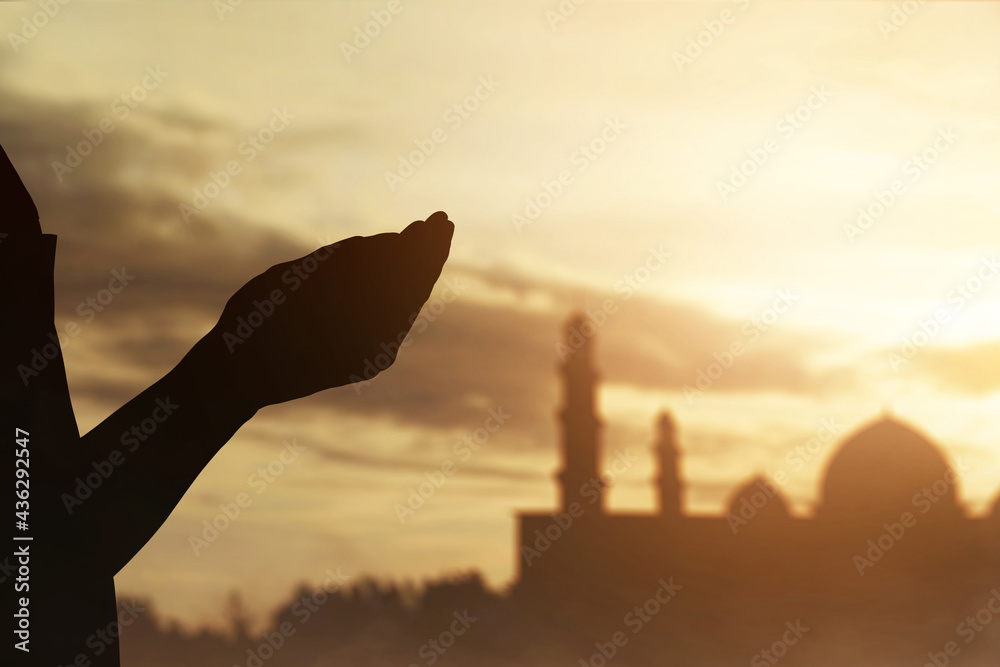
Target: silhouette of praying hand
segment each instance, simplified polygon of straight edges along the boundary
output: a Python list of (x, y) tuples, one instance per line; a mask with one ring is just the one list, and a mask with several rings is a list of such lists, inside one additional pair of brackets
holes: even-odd
[(221, 372), (223, 384), (248, 411), (301, 397), (326, 389), (370, 379), (393, 363), (400, 346), (435, 284), (449, 253), (454, 226), (445, 213), (437, 211), (426, 220), (414, 222), (399, 233), (385, 233), (367, 237), (352, 237), (324, 247), (299, 259), (274, 266), (248, 282), (228, 302), (217, 325), (191, 350), (196, 365)]
[[(116, 617), (114, 577), (159, 528), (209, 461), (258, 409), (372, 377), (389, 366), (437, 280), (449, 253), (454, 226), (441, 211), (398, 232), (346, 239), (294, 261), (276, 265), (247, 283), (228, 301), (219, 320), (178, 365), (81, 437), (78, 431), (61, 354), (54, 328), (53, 270), (57, 237), (42, 234), (36, 207), (9, 160), (0, 147), (0, 277), (10, 326), (0, 326), (0, 425), (6, 433), (31, 432), (31, 527), (41, 539), (31, 542), (32, 653), (27, 664), (60, 665), (90, 642), (95, 628), (113, 627)], [(45, 345), (57, 348), (45, 372), (29, 384), (19, 375), (18, 364)], [(69, 492), (101, 464), (114, 468), (83, 502), (65, 503)], [(89, 656), (94, 667), (117, 667), (120, 663), (117, 642)], [(155, 419), (156, 425), (123, 454), (124, 435)], [(8, 473), (13, 477), (15, 458), (10, 456)], [(13, 596), (5, 614), (13, 614)], [(125, 462), (114, 469), (116, 456)]]

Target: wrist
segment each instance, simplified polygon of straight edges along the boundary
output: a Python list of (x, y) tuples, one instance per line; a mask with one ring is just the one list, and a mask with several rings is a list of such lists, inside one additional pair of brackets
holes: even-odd
[(187, 387), (192, 401), (207, 422), (223, 427), (235, 426), (234, 431), (257, 412), (259, 407), (251, 398), (250, 388), (246, 382), (240, 380), (235, 372), (234, 360), (224, 347), (215, 343), (220, 339), (214, 329), (192, 348), (171, 373), (178, 384)]

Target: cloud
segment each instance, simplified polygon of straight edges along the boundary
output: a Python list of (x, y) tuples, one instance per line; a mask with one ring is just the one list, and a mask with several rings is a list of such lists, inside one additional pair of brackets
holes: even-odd
[[(144, 122), (121, 124), (60, 184), (50, 166), (104, 111), (92, 106), (41, 101), (2, 91), (0, 137), (37, 201), (45, 230), (59, 234), (56, 308), (60, 322), (79, 322), (83, 332), (66, 346), (72, 387), (93, 399), (121, 404), (168, 370), (215, 320), (229, 296), (252, 276), (273, 264), (311, 251), (292, 236), (258, 226), (230, 208), (210, 206), (193, 225), (185, 225), (177, 212), (178, 198), (215, 166), (211, 154), (198, 145), (213, 133), (226, 130), (223, 121), (138, 107)], [(551, 448), (556, 435), (553, 412), (560, 402), (556, 350), (571, 303), (617, 298), (619, 307), (597, 334), (597, 364), (603, 380), (651, 391), (678, 391), (742, 335), (743, 322), (716, 315), (708, 305), (635, 296), (631, 299), (498, 267), (480, 267), (452, 261), (442, 278), (469, 282), (471, 286), (434, 318), (402, 353), (392, 369), (366, 386), (341, 388), (306, 399), (302, 404), (437, 428), (478, 427), (486, 408), (500, 406), (514, 414), (509, 442)], [(764, 334), (712, 385), (711, 392), (777, 392), (817, 394), (850, 387), (854, 374), (846, 367), (816, 368), (809, 358), (834, 344), (831, 339), (778, 328)], [(89, 323), (81, 319), (79, 305), (102, 290), (115, 269), (135, 274), (134, 282)], [(81, 360), (95, 355), (102, 361), (85, 366)]]
[[(424, 473), (430, 471), (426, 461), (411, 459), (388, 459), (349, 450), (324, 447), (318, 449), (318, 455), (322, 458), (338, 464), (348, 464), (418, 473)], [(551, 477), (546, 472), (464, 463), (457, 466), (462, 477), (472, 476), (480, 478), (485, 477), (510, 481), (527, 481), (531, 482), (546, 481)]]
[[(920, 350), (910, 362), (912, 366), (911, 372), (929, 383), (937, 385), (946, 392), (957, 392), (973, 395), (987, 395), (1000, 390), (1000, 341), (987, 341), (960, 347), (930, 347)], [(899, 354), (899, 350), (892, 350), (894, 354)]]

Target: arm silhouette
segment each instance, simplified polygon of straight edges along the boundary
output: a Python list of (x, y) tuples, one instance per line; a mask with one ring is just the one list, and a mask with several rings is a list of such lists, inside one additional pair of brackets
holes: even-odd
[[(0, 148), (0, 277), (5, 297), (4, 318), (0, 325), (0, 425), (8, 442), (17, 427), (30, 433), (31, 600), (34, 635), (31, 653), (14, 650), (14, 664), (69, 664), (97, 628), (109, 627), (117, 615), (113, 577), (157, 530), (210, 459), (258, 409), (371, 377), (370, 370), (387, 368), (430, 292), (448, 255), (454, 227), (443, 212), (409, 225), (403, 232), (349, 238), (294, 261), (274, 266), (247, 283), (229, 300), (216, 326), (192, 348), (176, 367), (81, 438), (75, 421), (54, 321), (53, 274), (57, 238), (41, 231), (37, 210), (4, 151)], [(99, 467), (111, 471), (83, 502), (73, 502), (77, 479), (89, 478)], [(91, 655), (93, 667), (117, 667), (120, 659), (116, 641), (99, 656)], [(5, 595), (8, 619), (16, 608), (16, 596)], [(8, 460), (13, 472), (15, 448), (10, 448)], [(45, 360), (38, 369), (32, 359)]]
[(82, 437), (74, 474), (68, 475), (64, 483), (93, 471), (92, 464), (119, 456), (123, 462), (92, 496), (72, 511), (72, 535), (92, 545), (92, 560), (87, 569), (112, 576), (133, 557), (160, 526), (207, 463), (258, 409), (372, 377), (372, 368), (387, 368), (429, 295), (447, 257), (454, 226), (441, 211), (424, 221), (414, 222), (401, 232), (349, 238), (293, 261), (278, 264), (250, 281), (229, 300), (218, 323), (169, 373)]

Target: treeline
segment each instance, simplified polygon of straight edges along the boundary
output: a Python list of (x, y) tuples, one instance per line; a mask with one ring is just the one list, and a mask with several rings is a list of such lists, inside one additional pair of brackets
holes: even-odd
[[(478, 573), (467, 573), (415, 586), (367, 579), (342, 586), (332, 575), (326, 584), (313, 588), (302, 586), (267, 620), (264, 632), (250, 631), (254, 624), (237, 593), (231, 596), (228, 609), (221, 613), (225, 630), (202, 629), (196, 632), (184, 631), (178, 624), (163, 622), (151, 601), (122, 602), (121, 608), (132, 605), (120, 632), (123, 667), (162, 667), (183, 665), (193, 667), (301, 667), (318, 665), (362, 667), (387, 665), (510, 664), (510, 643), (497, 639), (518, 631), (505, 596), (488, 588)], [(483, 659), (490, 655), (495, 663)]]

